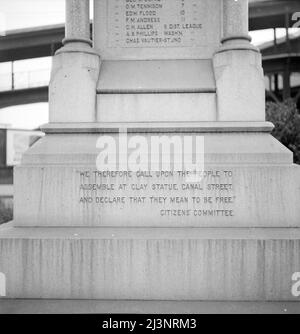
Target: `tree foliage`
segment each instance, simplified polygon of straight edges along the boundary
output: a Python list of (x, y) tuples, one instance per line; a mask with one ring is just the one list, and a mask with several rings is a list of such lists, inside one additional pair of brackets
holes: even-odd
[(297, 108), (296, 104), (293, 99), (289, 99), (285, 101), (278, 103), (272, 102), (268, 102), (266, 108), (266, 116), (267, 120), (271, 122), (275, 125), (275, 129), (273, 130), (272, 135), (280, 141), (284, 145), (291, 150), (294, 154), (294, 162), (300, 164), (300, 114)]

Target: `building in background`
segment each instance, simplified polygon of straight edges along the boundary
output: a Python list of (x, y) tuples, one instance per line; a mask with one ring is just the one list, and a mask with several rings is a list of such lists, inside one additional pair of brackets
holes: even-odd
[(260, 46), (263, 56), (263, 65), (266, 78), (266, 93), (267, 100), (276, 101), (274, 102), (282, 101), (289, 98), (293, 98), (300, 107), (300, 31), (292, 35), (288, 34), (284, 37), (276, 39), (276, 32), (274, 41), (266, 43)]
[(7, 125), (0, 124), (0, 210), (4, 208), (12, 208), (13, 190), (13, 167), (19, 164), (22, 158), (22, 154), (42, 136), (44, 135), (41, 131), (14, 129)]

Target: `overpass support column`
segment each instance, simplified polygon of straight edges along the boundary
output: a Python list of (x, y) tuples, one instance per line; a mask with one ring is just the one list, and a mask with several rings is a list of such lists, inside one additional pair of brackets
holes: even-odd
[(66, 6), (66, 16), (65, 37), (63, 41), (63, 47), (57, 51), (53, 59), (52, 71), (49, 89), (49, 103), (50, 123), (70, 123), (93, 122), (96, 120), (96, 87), (100, 70), (100, 57), (93, 48), (93, 44), (90, 38), (91, 33), (90, 30), (89, 0), (65, 0)]
[(248, 0), (223, 0), (223, 36), (220, 42), (222, 44), (215, 54), (213, 60), (217, 89), (218, 112), (217, 116), (219, 121), (265, 121), (265, 91), (261, 55), (256, 47), (250, 43), (251, 39), (248, 29), (248, 19), (249, 13), (248, 4)]

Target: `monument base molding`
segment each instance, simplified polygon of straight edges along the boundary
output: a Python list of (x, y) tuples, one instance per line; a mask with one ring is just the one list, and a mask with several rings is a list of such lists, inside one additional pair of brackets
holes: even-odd
[(125, 228), (16, 228), (9, 224), (1, 227), (0, 251), (0, 272), (4, 273), (6, 278), (6, 298), (88, 299), (129, 300), (205, 300), (244, 301), (296, 301), (300, 298), (293, 295), (293, 274), (300, 271), (300, 229), (258, 228)]
[[(22, 164), (15, 168), (14, 179), (16, 184), (14, 198), (15, 203), (14, 222), (15, 227), (164, 227), (197, 228), (228, 227), (233, 228), (262, 227), (271, 228), (300, 227), (299, 203), (300, 199), (300, 168), (293, 163), (292, 153), (267, 132), (259, 132), (252, 124), (248, 124), (248, 132), (241, 132), (241, 124), (233, 131), (233, 124), (222, 125), (207, 133), (207, 124), (197, 124), (188, 134), (184, 124), (179, 132), (174, 124), (168, 126), (164, 133), (160, 125), (147, 131), (132, 124), (124, 145), (141, 135), (145, 143), (142, 152), (151, 154), (153, 140), (167, 136), (170, 144), (172, 135), (180, 145), (173, 150), (169, 144), (171, 160), (175, 157), (182, 157), (182, 149), (186, 138), (199, 136), (201, 145), (197, 146), (197, 150), (204, 153), (200, 160), (204, 162), (203, 167), (203, 178), (194, 184), (199, 188), (190, 188), (190, 183), (183, 174), (184, 170), (172, 170), (172, 164), (165, 170), (146, 170), (151, 178), (118, 166), (119, 161), (130, 160), (132, 149), (125, 150), (120, 143), (120, 136), (116, 129), (117, 125), (107, 124), (99, 128), (94, 127), (95, 132), (85, 133), (89, 125), (79, 133), (75, 133), (72, 125), (67, 133), (49, 133), (23, 155)], [(98, 140), (109, 136), (115, 147), (109, 149), (118, 162), (99, 169), (96, 164), (101, 149), (97, 147)], [(131, 176), (125, 175), (107, 176), (100, 171), (131, 171)], [(159, 162), (159, 154), (147, 161)], [(179, 210), (184, 210), (185, 217), (175, 214)], [(52, 130), (62, 130), (57, 123)], [(270, 124), (263, 124), (268, 130)], [(186, 160), (191, 156), (187, 151)], [(116, 202), (120, 197), (123, 202)], [(260, 122), (257, 127), (264, 126)]]

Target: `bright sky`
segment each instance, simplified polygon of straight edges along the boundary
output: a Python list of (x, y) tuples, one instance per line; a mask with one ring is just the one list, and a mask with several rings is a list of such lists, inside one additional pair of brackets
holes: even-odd
[[(0, 34), (6, 31), (10, 30), (34, 27), (38, 26), (58, 24), (64, 22), (64, 0), (0, 0)], [(47, 104), (35, 104), (33, 105), (22, 106), (3, 109), (0, 110), (0, 123), (9, 123), (16, 127), (32, 128), (48, 121), (48, 117)], [(36, 71), (36, 76), (44, 71), (50, 66), (50, 58), (32, 63), (15, 63), (15, 70), (21, 73), (17, 78), (17, 85), (19, 80), (20, 85), (33, 81), (34, 74), (29, 78), (25, 71), (30, 68)], [(263, 30), (259, 31), (251, 32), (254, 44), (258, 45), (262, 43), (273, 39), (273, 30)], [(3, 73), (7, 72), (6, 65), (0, 63), (0, 78)], [(284, 29), (278, 29), (277, 36), (279, 37), (284, 36)], [(44, 75), (44, 79), (48, 77)], [(1, 80), (0, 82), (0, 90), (1, 88)]]
[(47, 25), (55, 24), (64, 22), (64, 0), (0, 0), (0, 11), (2, 20), (4, 20), (1, 25), (1, 28), (5, 30), (20, 29), (27, 27)]

